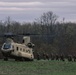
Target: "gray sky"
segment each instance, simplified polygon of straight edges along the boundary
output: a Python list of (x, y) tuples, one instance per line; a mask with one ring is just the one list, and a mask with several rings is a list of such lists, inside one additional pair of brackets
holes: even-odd
[(12, 20), (18, 21), (21, 22), (31, 22), (35, 20), (35, 19), (40, 17), (42, 13), (43, 15), (44, 11), (45, 13), (49, 11), (51, 11), (55, 14), (59, 16), (58, 20), (61, 21), (62, 21), (63, 18), (65, 18), (65, 23), (67, 21), (76, 22), (76, 0), (0, 0), (0, 20), (4, 20), (2, 21), (6, 20), (7, 17), (10, 16)]

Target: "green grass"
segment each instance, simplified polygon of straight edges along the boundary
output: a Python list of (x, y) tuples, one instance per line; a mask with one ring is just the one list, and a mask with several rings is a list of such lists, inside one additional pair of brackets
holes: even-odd
[(48, 60), (50, 61), (46, 60), (42, 60), (38, 61), (37, 60), (30, 62), (23, 62), (11, 61), (13, 60), (6, 61), (0, 60), (0, 75), (76, 75), (76, 62), (72, 62), (64, 61), (66, 62), (60, 61), (54, 61)]

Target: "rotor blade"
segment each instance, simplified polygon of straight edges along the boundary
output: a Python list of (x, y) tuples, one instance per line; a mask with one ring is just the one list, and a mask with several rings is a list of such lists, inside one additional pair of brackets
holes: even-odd
[(51, 34), (42, 34), (30, 33), (25, 33), (15, 34), (11, 32), (7, 32), (9, 33), (0, 34), (0, 37), (7, 37), (7, 38), (11, 37), (15, 37), (18, 36), (16, 37), (21, 36), (45, 36), (43, 37), (48, 36), (53, 37), (55, 35)]
[(12, 37), (17, 36), (15, 34), (11, 33), (3, 33), (5, 34), (0, 34), (0, 37)]

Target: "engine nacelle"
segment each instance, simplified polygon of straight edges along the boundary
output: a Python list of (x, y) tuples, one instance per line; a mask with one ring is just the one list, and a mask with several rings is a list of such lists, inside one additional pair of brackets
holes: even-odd
[(26, 45), (30, 48), (33, 48), (35, 45), (34, 44), (30, 42), (31, 43), (29, 43)]
[(25, 36), (24, 38), (23, 36), (23, 44), (27, 45), (30, 41), (30, 37), (29, 36)]

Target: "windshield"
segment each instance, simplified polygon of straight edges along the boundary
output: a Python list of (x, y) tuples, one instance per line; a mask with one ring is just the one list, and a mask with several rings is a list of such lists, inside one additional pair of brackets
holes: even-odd
[(5, 43), (3, 47), (3, 49), (7, 49), (11, 48), (11, 44), (9, 43)]

